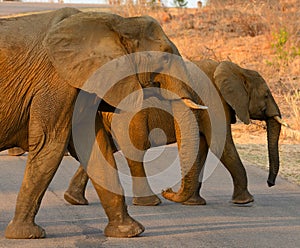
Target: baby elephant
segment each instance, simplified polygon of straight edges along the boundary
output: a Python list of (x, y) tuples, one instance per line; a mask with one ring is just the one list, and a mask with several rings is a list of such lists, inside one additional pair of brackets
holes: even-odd
[[(267, 125), (268, 143), (270, 170), (268, 181), (270, 187), (275, 184), (275, 179), (279, 169), (278, 141), (282, 123), (280, 111), (264, 79), (255, 71), (245, 69), (229, 61), (219, 62), (211, 60), (193, 61), (211, 80), (220, 94), (226, 116), (227, 128), (226, 141), (221, 160), (232, 176), (234, 187), (232, 202), (238, 204), (244, 204), (254, 201), (253, 196), (248, 192), (246, 172), (238, 154), (232, 138), (231, 129), (231, 124), (236, 122), (236, 115), (246, 124), (250, 124), (250, 119), (261, 120), (266, 121)], [(166, 141), (159, 137), (155, 137), (150, 140), (149, 135), (150, 131), (156, 128), (162, 129), (165, 133), (168, 144), (176, 142), (175, 131), (173, 117), (168, 113), (160, 109), (152, 108), (146, 108), (135, 115), (130, 124), (129, 131), (129, 135), (134, 146), (142, 152), (142, 158), (147, 149), (152, 145), (156, 146), (165, 145)], [(156, 205), (161, 203), (160, 199), (153, 193), (148, 183), (143, 163), (126, 158), (127, 160), (133, 180), (133, 204), (138, 205)], [(88, 177), (83, 168), (79, 167), (72, 179), (69, 186), (64, 196), (67, 201), (72, 204), (89, 204), (84, 194), (86, 185), (88, 181)], [(202, 168), (205, 162), (206, 157), (211, 140), (210, 118), (205, 111), (200, 111), (197, 116), (201, 137), (199, 153), (201, 157), (199, 166)], [(190, 184), (196, 185), (195, 190), (191, 198), (184, 202), (184, 204), (202, 205), (207, 203), (199, 194), (201, 182), (195, 182), (182, 182), (182, 188), (178, 191), (184, 194)], [(111, 121), (114, 113), (107, 113), (103, 112), (102, 114), (106, 129), (110, 134), (111, 143), (113, 144), (112, 133), (116, 130), (111, 130)], [(118, 135), (116, 140), (122, 151), (124, 144), (122, 140), (123, 135)], [(181, 202), (179, 198), (174, 199), (174, 195), (166, 193), (162, 195), (168, 199)], [(117, 151), (116, 146), (114, 150)]]

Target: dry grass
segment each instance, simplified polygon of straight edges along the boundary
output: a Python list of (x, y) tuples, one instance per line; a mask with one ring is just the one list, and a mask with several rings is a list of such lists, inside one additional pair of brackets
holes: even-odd
[[(282, 112), (283, 117), (293, 129), (300, 130), (299, 102), (300, 80), (300, 0), (259, 0), (253, 1), (231, 0), (210, 0), (209, 5), (201, 9), (171, 9), (153, 6), (134, 6), (130, 4), (123, 6), (116, 6), (113, 11), (124, 16), (150, 15), (158, 20), (169, 37), (176, 45), (184, 57), (191, 60), (206, 58), (211, 58), (219, 61), (224, 60), (230, 60), (244, 67), (256, 70), (266, 79)], [(300, 141), (298, 133), (287, 129), (283, 129), (282, 139), (291, 139), (295, 142)]]

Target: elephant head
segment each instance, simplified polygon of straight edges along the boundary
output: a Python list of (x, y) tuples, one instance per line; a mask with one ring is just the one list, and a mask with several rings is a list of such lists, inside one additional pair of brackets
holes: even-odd
[[(279, 168), (279, 164), (278, 141), (281, 129), (281, 124), (282, 124), (280, 111), (265, 81), (259, 73), (255, 71), (242, 68), (234, 63), (228, 61), (224, 61), (217, 65), (214, 75), (214, 81), (228, 105), (234, 110), (239, 119), (246, 124), (250, 124), (250, 119), (261, 120), (266, 121), (267, 125), (268, 148), (269, 156), (269, 172), (268, 183), (269, 187), (275, 185), (275, 181)], [(236, 119), (232, 118), (230, 122), (234, 123)]]
[[(85, 13), (79, 12), (60, 21), (51, 27), (47, 34), (43, 43), (50, 59), (58, 73), (62, 77), (70, 84), (76, 88), (83, 89), (89, 92), (96, 92), (100, 97), (112, 106), (116, 106), (123, 99), (133, 92), (145, 87), (151, 86), (153, 81), (159, 81), (160, 87), (171, 91), (176, 94), (179, 98), (192, 100), (193, 96), (183, 82), (178, 80), (174, 82), (170, 77), (161, 76), (159, 72), (168, 71), (174, 67), (178, 70), (182, 67), (181, 72), (187, 74), (183, 61), (175, 45), (169, 40), (156, 20), (148, 16), (140, 17), (124, 18), (118, 15), (103, 13)], [(177, 55), (177, 60), (169, 61), (163, 61), (159, 58), (167, 57), (169, 54)], [(136, 94), (133, 102), (139, 102), (143, 98), (142, 94)], [(186, 100), (185, 102), (194, 108), (200, 107)], [(155, 51), (157, 52), (158, 58), (150, 53)], [(96, 72), (100, 67), (100, 77)], [(101, 90), (95, 89), (98, 85)], [(91, 84), (86, 83), (92, 80)], [(185, 78), (189, 78), (186, 74)]]

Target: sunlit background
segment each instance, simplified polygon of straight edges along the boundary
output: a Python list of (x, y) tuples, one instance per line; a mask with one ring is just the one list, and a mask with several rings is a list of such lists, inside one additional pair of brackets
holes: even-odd
[[(85, 3), (102, 4), (108, 4), (109, 1), (107, 0), (65, 0), (62, 2), (67, 3)], [(186, 7), (191, 8), (196, 8), (198, 0), (186, 0), (187, 4)], [(22, 2), (52, 2), (56, 3), (60, 1), (58, 0), (22, 0)], [(175, 5), (174, 1), (172, 0), (161, 0), (162, 3), (166, 6), (170, 7), (174, 7)], [(204, 6), (207, 0), (201, 0), (201, 1)]]

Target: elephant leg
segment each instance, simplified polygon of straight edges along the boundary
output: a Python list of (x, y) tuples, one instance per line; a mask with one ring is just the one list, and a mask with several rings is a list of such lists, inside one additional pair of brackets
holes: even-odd
[(23, 180), (17, 199), (15, 214), (13, 219), (6, 228), (5, 237), (8, 238), (23, 239), (30, 238), (42, 238), (46, 236), (44, 229), (43, 229), (35, 223), (35, 217), (39, 209), (43, 196), (57, 169), (63, 157), (69, 132), (65, 131), (58, 134), (52, 134), (57, 136), (52, 138), (51, 135), (44, 135), (44, 134), (34, 137), (29, 137), (29, 151), (27, 163)]
[(96, 115), (96, 130), (97, 134), (96, 139), (101, 152), (104, 157), (97, 157), (93, 159), (94, 152), (92, 151), (91, 159), (92, 163), (89, 162), (87, 168), (87, 172), (96, 191), (99, 197), (103, 207), (108, 217), (109, 222), (104, 231), (104, 234), (109, 237), (133, 237), (138, 235), (144, 231), (144, 227), (138, 222), (133, 219), (128, 213), (123, 190), (119, 178), (116, 163), (113, 155), (113, 151), (109, 137), (104, 127), (101, 115)]
[(157, 195), (152, 191), (147, 179), (147, 177), (144, 168), (143, 162), (135, 161), (128, 159), (127, 160), (130, 170), (132, 178), (133, 195), (134, 195), (133, 199), (133, 203), (134, 205), (147, 206), (154, 206), (158, 205), (162, 202), (161, 201)]
[(69, 184), (68, 188), (64, 194), (64, 199), (68, 202), (73, 205), (88, 205), (88, 201), (85, 197), (85, 194), (86, 186), (88, 182), (88, 176), (86, 172), (82, 166), (80, 166), (72, 178)]
[(151, 147), (149, 139), (149, 117), (151, 120), (151, 117), (148, 110), (142, 110), (135, 115), (130, 121), (130, 125), (128, 131), (129, 136), (124, 135), (124, 131), (127, 127), (123, 127), (124, 123), (127, 123), (128, 114), (121, 114), (120, 117), (127, 121), (121, 121), (122, 119), (118, 122), (120, 126), (115, 128), (114, 135), (122, 151), (126, 158), (130, 171), (132, 178), (133, 202), (134, 205), (149, 206), (154, 206), (160, 204), (161, 200), (153, 193), (148, 182), (144, 167), (143, 161), (146, 150)]
[(199, 149), (200, 158), (199, 163), (199, 167), (202, 168), (200, 173), (198, 177), (199, 179), (198, 185), (196, 190), (191, 197), (186, 201), (181, 204), (185, 205), (206, 205), (206, 200), (200, 196), (200, 190), (202, 185), (202, 181), (204, 169), (204, 165), (207, 157), (208, 151), (208, 145), (205, 138), (201, 134), (200, 138)]
[(13, 219), (6, 228), (5, 235), (8, 238), (41, 238), (45, 237), (45, 231), (35, 223), (35, 217), (39, 209), (43, 196), (55, 173), (63, 157), (66, 148), (70, 133), (71, 121), (72, 115), (69, 113), (72, 109), (73, 99), (75, 94), (77, 94), (76, 90), (69, 90), (64, 94), (63, 85), (59, 85), (59, 89), (42, 88), (32, 99), (30, 109), (28, 132), (28, 156), (23, 181), (17, 198), (15, 214)]
[(202, 197), (200, 195), (200, 191), (202, 184), (203, 183), (199, 182), (197, 189), (191, 197), (192, 198), (190, 198), (186, 201), (181, 204), (185, 205), (206, 205), (206, 200)]
[(144, 231), (144, 227), (138, 222), (131, 217), (129, 215), (127, 211), (127, 207), (125, 203), (125, 199), (123, 195), (115, 194), (101, 186), (95, 181), (92, 178), (91, 180), (101, 201), (103, 207), (108, 217), (109, 222), (104, 231), (104, 234), (109, 237), (132, 237), (137, 236)]
[(234, 190), (232, 198), (232, 202), (236, 204), (246, 204), (254, 201), (254, 200), (253, 196), (249, 193), (248, 188), (248, 184), (246, 171), (242, 163), (235, 146), (233, 141), (232, 138), (231, 134), (227, 135), (227, 139), (226, 141), (224, 150), (221, 159), (221, 161), (230, 173), (233, 180)]

